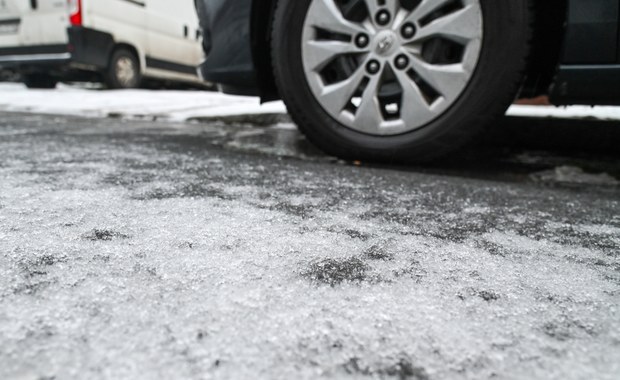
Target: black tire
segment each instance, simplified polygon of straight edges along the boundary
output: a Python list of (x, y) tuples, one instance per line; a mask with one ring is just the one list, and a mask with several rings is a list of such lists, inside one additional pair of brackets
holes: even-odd
[(139, 60), (134, 53), (128, 49), (124, 48), (119, 48), (114, 51), (111, 57), (107, 70), (105, 78), (106, 84), (110, 89), (128, 89), (140, 87), (142, 80)]
[(532, 19), (530, 0), (480, 0), (484, 23), (484, 38), (477, 66), (469, 83), (458, 99), (441, 115), (421, 128), (400, 135), (384, 136), (365, 134), (344, 126), (329, 115), (315, 98), (305, 76), (302, 59), (302, 40), (303, 26), (311, 0), (280, 0), (276, 10), (272, 34), (272, 56), (277, 87), (293, 119), (309, 140), (328, 153), (349, 160), (398, 161), (427, 161), (450, 153), (461, 147), (479, 133), (495, 119), (503, 114), (517, 95), (529, 53)]
[(54, 78), (48, 75), (44, 74), (29, 74), (24, 76), (24, 83), (28, 88), (33, 89), (52, 89), (56, 88), (58, 81)]

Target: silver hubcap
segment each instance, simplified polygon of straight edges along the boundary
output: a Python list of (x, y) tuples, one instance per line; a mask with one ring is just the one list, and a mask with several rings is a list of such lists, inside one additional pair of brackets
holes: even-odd
[(483, 20), (479, 0), (422, 0), (418, 2), (396, 0), (312, 0), (304, 23), (302, 52), (305, 76), (313, 94), (327, 113), (345, 126), (364, 133), (384, 136), (404, 133), (423, 127), (448, 110), (464, 91), (471, 79), (480, 56), (483, 34)]
[(136, 81), (137, 69), (134, 64), (133, 60), (127, 57), (122, 57), (117, 60), (115, 70), (117, 78), (120, 84), (124, 87), (130, 87), (134, 85)]

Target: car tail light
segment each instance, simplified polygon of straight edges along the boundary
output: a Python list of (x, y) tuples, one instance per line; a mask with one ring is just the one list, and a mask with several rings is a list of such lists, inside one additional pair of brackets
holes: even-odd
[(68, 0), (69, 6), (70, 24), (76, 26), (81, 26), (83, 21), (82, 18), (82, 4), (81, 0)]

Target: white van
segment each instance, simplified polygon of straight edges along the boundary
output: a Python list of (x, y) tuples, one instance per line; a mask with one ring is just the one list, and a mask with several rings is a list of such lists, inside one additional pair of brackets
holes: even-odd
[(59, 80), (76, 81), (102, 81), (112, 88), (130, 88), (139, 86), (145, 78), (169, 82), (202, 83), (196, 69), (203, 59), (201, 43), (201, 34), (193, 0), (0, 0), (0, 71), (11, 71), (20, 73), (27, 86), (34, 88), (53, 88)]

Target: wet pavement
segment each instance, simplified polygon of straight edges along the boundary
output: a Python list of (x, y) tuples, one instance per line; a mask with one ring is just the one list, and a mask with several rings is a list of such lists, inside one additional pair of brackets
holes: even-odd
[(319, 153), (280, 115), (215, 119), (181, 124), (2, 113), (0, 117), (0, 379), (306, 378), (483, 379), (616, 379), (620, 369), (620, 181), (620, 125), (604, 122), (503, 119), (488, 137), (457, 158), (426, 166), (371, 165), (363, 162), (347, 163)]

